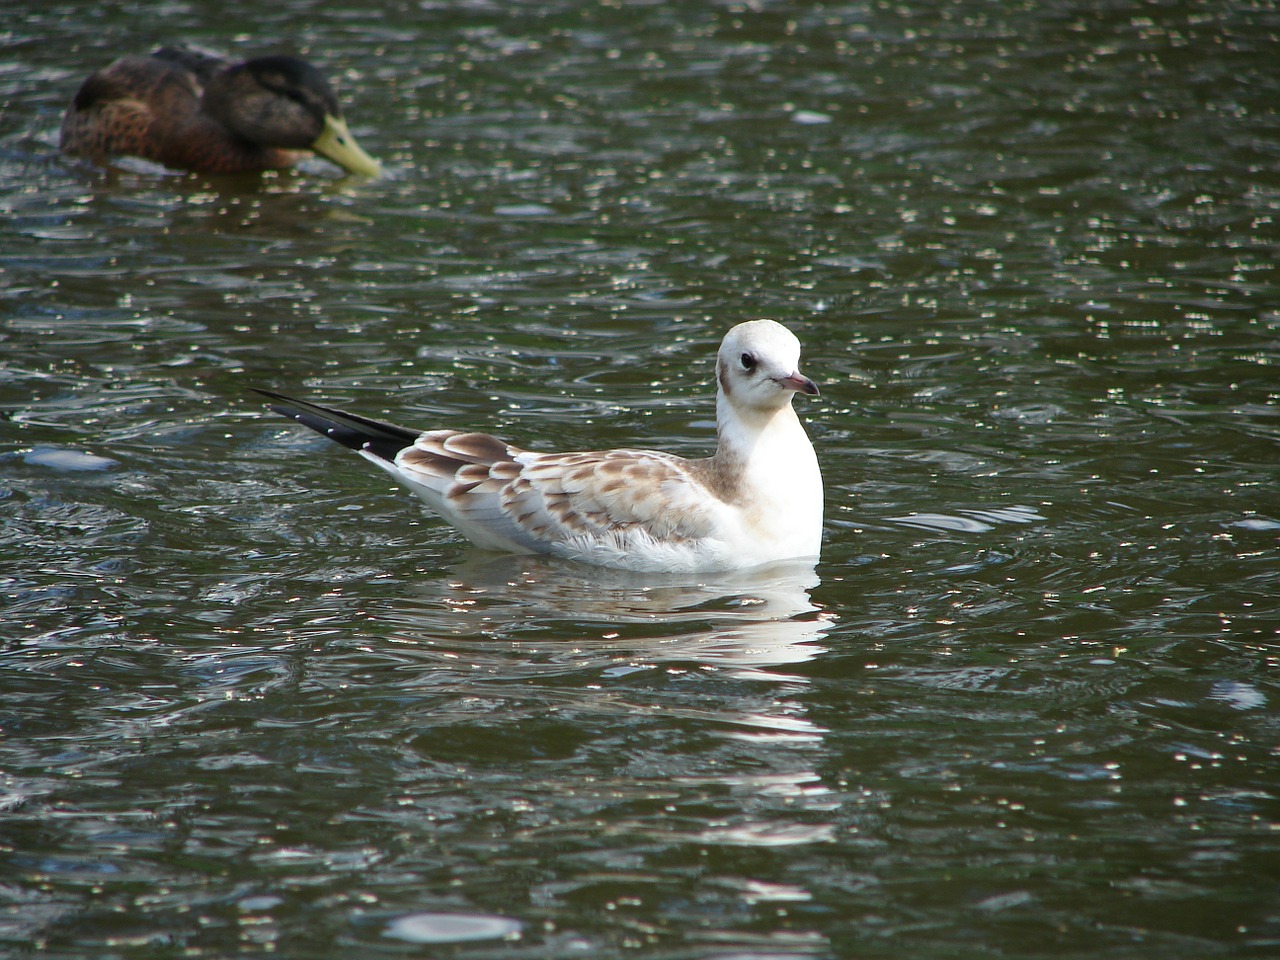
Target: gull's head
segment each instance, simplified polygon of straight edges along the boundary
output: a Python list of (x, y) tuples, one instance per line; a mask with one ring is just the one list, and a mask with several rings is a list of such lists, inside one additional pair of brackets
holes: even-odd
[(801, 346), (797, 338), (783, 325), (767, 319), (739, 323), (726, 334), (720, 347), (717, 360), (717, 379), (721, 398), (740, 411), (754, 410), (769, 413), (788, 405), (796, 392), (818, 396), (819, 390), (815, 383), (799, 371)]

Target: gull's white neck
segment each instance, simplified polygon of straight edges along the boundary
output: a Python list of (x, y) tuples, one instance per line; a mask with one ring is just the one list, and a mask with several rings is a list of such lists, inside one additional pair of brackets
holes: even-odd
[(815, 451), (790, 402), (772, 409), (737, 408), (721, 390), (717, 399), (718, 446), (715, 458), (717, 470), (731, 498), (740, 504), (763, 541), (773, 544), (779, 558), (819, 555), (823, 517), (823, 485)]
[(733, 404), (721, 389), (717, 397), (717, 458), (749, 461), (757, 458), (760, 452), (771, 452), (775, 446), (799, 443), (811, 450), (811, 446), (790, 401), (774, 409), (747, 408), (743, 409)]

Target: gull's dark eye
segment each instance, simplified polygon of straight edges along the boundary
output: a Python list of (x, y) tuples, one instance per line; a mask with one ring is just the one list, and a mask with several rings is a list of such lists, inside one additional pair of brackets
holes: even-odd
[(755, 357), (751, 353), (744, 352), (740, 358), (740, 362), (743, 369), (747, 371), (752, 371), (755, 367), (757, 362)]

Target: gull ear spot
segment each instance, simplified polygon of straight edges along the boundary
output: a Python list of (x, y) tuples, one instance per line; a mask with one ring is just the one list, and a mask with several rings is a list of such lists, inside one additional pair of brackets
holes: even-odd
[(722, 359), (717, 365), (717, 380), (720, 390), (726, 398), (731, 397), (733, 392), (728, 371), (728, 364)]

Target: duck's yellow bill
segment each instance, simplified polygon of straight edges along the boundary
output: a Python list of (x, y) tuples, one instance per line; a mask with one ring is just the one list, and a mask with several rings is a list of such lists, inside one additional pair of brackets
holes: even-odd
[(312, 145), (311, 149), (335, 163), (351, 173), (372, 177), (380, 176), (382, 169), (381, 164), (362, 149), (351, 134), (345, 121), (338, 117), (327, 115), (322, 133)]

